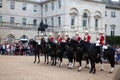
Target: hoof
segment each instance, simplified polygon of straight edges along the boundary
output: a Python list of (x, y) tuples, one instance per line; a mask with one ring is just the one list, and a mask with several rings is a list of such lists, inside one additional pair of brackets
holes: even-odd
[(100, 70), (103, 71), (103, 69)]
[(35, 63), (37, 61), (32, 62)]
[(96, 74), (94, 71), (93, 74)]
[(88, 68), (86, 65), (85, 68)]
[(88, 72), (91, 73), (92, 73), (92, 71)]
[(53, 64), (54, 63), (50, 64), (53, 65)]
[(82, 70), (77, 70), (80, 72)]
[(113, 72), (109, 71), (110, 74)]

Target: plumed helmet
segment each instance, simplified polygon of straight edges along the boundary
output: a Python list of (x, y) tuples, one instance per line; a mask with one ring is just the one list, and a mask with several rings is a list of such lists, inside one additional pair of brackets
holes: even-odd
[(88, 30), (85, 30), (85, 33), (89, 33)]
[(61, 36), (61, 33), (60, 32), (57, 34)]
[(99, 33), (104, 33), (101, 31), (99, 31)]
[(77, 31), (76, 34), (79, 34)]
[(52, 36), (54, 35), (50, 32), (49, 35)]
[(68, 35), (67, 31), (65, 34), (66, 35)]

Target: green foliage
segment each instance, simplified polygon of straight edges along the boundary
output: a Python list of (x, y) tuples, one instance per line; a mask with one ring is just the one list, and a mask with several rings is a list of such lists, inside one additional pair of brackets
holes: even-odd
[(106, 43), (112, 45), (120, 45), (120, 36), (106, 36)]

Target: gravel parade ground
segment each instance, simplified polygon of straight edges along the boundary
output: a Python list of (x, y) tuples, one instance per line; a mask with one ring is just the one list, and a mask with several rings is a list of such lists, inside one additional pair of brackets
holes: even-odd
[[(115, 69), (113, 73), (109, 75), (110, 65), (106, 63), (104, 63), (104, 72), (100, 71), (101, 67), (100, 63), (99, 65), (98, 63), (96, 67), (97, 69), (97, 70), (96, 74), (93, 74), (89, 73), (89, 69), (85, 68), (83, 68), (81, 72), (79, 72), (77, 71), (78, 67), (77, 68), (78, 64), (79, 63), (76, 63), (74, 69), (68, 69), (67, 64), (68, 62), (67, 61), (69, 60), (65, 59), (63, 61), (63, 67), (60, 68), (57, 63), (57, 66), (52, 66), (49, 64), (44, 64), (44, 57), (41, 56), (41, 60), (39, 64), (37, 63), (33, 63), (34, 59), (34, 56), (6, 56), (6, 55), (5, 56), (0, 55), (0, 80), (114, 80), (114, 77), (119, 66), (117, 65), (116, 64)], [(85, 62), (83, 60), (83, 67), (85, 66)]]

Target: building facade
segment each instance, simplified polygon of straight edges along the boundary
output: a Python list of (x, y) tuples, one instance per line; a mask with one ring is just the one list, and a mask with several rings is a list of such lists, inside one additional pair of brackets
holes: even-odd
[[(106, 2), (103, 0), (44, 0), (40, 2), (33, 0), (0, 0), (0, 41), (1, 43), (6, 40), (13, 42), (22, 38), (28, 38), (26, 39), (35, 38), (37, 35), (37, 29), (41, 20), (45, 21), (43, 22), (45, 23), (49, 25), (49, 26), (46, 31), (48, 35), (50, 31), (51, 32), (55, 35), (53, 36), (57, 36), (58, 33), (61, 32), (64, 38), (64, 36), (66, 32), (71, 36), (69, 37), (75, 36), (75, 33), (78, 32), (82, 38), (83, 38), (85, 30), (88, 30), (92, 37), (92, 41), (90, 42), (94, 42), (95, 41), (99, 31), (103, 31), (104, 35), (111, 35), (111, 30), (115, 30), (115, 36), (116, 35), (120, 35), (118, 32), (119, 30), (120, 22), (119, 24), (120, 17), (119, 12), (120, 14), (120, 9), (110, 8), (109, 9), (108, 4), (110, 5), (114, 5), (113, 4), (109, 4), (110, 1)], [(114, 13), (116, 17), (112, 17), (111, 18), (111, 14), (114, 16)], [(110, 26), (115, 26), (115, 29), (114, 29)], [(119, 4), (114, 4), (118, 6), (119, 8)]]

